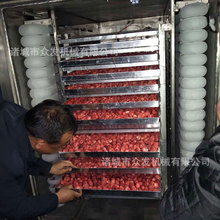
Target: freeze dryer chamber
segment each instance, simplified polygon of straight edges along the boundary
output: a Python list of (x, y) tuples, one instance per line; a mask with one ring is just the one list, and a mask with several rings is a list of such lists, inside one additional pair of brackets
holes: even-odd
[[(191, 93), (184, 86), (193, 84), (191, 89), (199, 89), (193, 87), (195, 81), (192, 76), (183, 78), (180, 69), (184, 66), (194, 66), (193, 59), (182, 57), (189, 53), (182, 50), (182, 31), (188, 30), (188, 26), (183, 30), (181, 26), (185, 19), (191, 19), (192, 15), (182, 16), (184, 7), (192, 2), (176, 2), (164, 0), (156, 1), (98, 0), (96, 1), (27, 1), (17, 3), (2, 3), (2, 25), (1, 35), (2, 47), (1, 84), (4, 98), (14, 101), (28, 108), (47, 98), (56, 99), (71, 107), (79, 128), (70, 143), (57, 154), (50, 157), (43, 155), (44, 159), (52, 162), (65, 158), (71, 160), (78, 168), (60, 178), (52, 177), (47, 180), (40, 178), (31, 178), (32, 189), (35, 193), (49, 191), (54, 192), (56, 187), (68, 184), (73, 184), (75, 188), (83, 188), (84, 198), (160, 199), (168, 185), (178, 174), (181, 165), (185, 165), (186, 161), (180, 159), (181, 149), (187, 131), (181, 132), (182, 114), (186, 115), (185, 110), (178, 107), (184, 107), (191, 97), (180, 97), (180, 93)], [(202, 141), (206, 133), (208, 137), (216, 125), (216, 118), (213, 113), (218, 95), (218, 80), (216, 60), (217, 56), (217, 34), (208, 27), (208, 23), (202, 28), (208, 35), (201, 40), (204, 49), (200, 53), (213, 58), (211, 67), (209, 61), (200, 64), (207, 70), (208, 79), (204, 74), (198, 77), (202, 78), (201, 88), (206, 87), (206, 93), (202, 88), (198, 99), (206, 99), (211, 108), (205, 108), (206, 122), (206, 130), (199, 133)], [(217, 2), (213, 1), (206, 7), (207, 11), (197, 14), (208, 21), (208, 15), (215, 13)], [(192, 63), (182, 63), (183, 58)], [(201, 109), (205, 107), (205, 100), (201, 104)], [(186, 43), (194, 45), (194, 41)], [(195, 122), (194, 118), (189, 123)], [(195, 102), (196, 98), (189, 103)]]

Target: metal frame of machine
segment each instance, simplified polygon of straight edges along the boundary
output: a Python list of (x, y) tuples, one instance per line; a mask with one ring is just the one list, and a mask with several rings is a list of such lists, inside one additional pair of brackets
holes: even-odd
[[(160, 131), (160, 153), (152, 152), (130, 152), (126, 153), (120, 152), (84, 152), (86, 156), (131, 156), (166, 157), (166, 88), (165, 75), (166, 71), (165, 62), (165, 28), (161, 24), (158, 31), (151, 31), (111, 35), (104, 35), (80, 38), (72, 39), (63, 39), (59, 40), (62, 50), (68, 52), (67, 56), (61, 56), (62, 60), (60, 62), (62, 71), (67, 73), (76, 70), (99, 69), (105, 68), (153, 65), (159, 65), (159, 70), (149, 70), (134, 72), (129, 72), (113, 73), (72, 76), (64, 75), (62, 77), (63, 84), (66, 85), (111, 82), (120, 82), (159, 79), (159, 85), (128, 87), (91, 89), (69, 90), (64, 90), (64, 95), (66, 98), (77, 97), (120, 95), (126, 95), (156, 93), (160, 93), (160, 101), (141, 102), (137, 103), (127, 103), (92, 104), (88, 105), (73, 105), (72, 108), (76, 110), (84, 109), (106, 109), (144, 107), (160, 107), (160, 121), (156, 118), (107, 120), (83, 121), (78, 121), (79, 131), (76, 133), (100, 133), (143, 132), (149, 132)], [(140, 198), (144, 199), (148, 198), (160, 198), (161, 194), (159, 192), (117, 191), (112, 190), (108, 191), (104, 190), (83, 190), (86, 196), (94, 198), (100, 197), (109, 198)], [(166, 189), (167, 179), (167, 170), (164, 166), (160, 170), (138, 169), (103, 169), (108, 171), (118, 171), (138, 173), (163, 173), (161, 187), (162, 193)], [(95, 51), (97, 56), (100, 55), (98, 51), (105, 51), (105, 55), (110, 54), (119, 54), (116, 58), (106, 58), (98, 59), (94, 58), (82, 60), (75, 51), (81, 51), (84, 47), (90, 55)], [(142, 55), (121, 57), (119, 53), (127, 52), (154, 51), (155, 49), (159, 51), (159, 54)], [(101, 44), (85, 44), (97, 40), (101, 40)], [(131, 40), (133, 37), (148, 37), (147, 39)], [(114, 42), (115, 39), (122, 39), (124, 38), (130, 41)], [(59, 154), (63, 157), (70, 154), (69, 152)], [(73, 43), (77, 43), (76, 46), (68, 46)], [(97, 172), (102, 172), (102, 169), (96, 169)], [(65, 60), (65, 58), (73, 58), (69, 60)], [(73, 52), (71, 57), (70, 48)], [(105, 39), (109, 43), (104, 43)], [(113, 43), (108, 41), (113, 39)], [(95, 169), (89, 169), (94, 171)]]
[[(160, 51), (167, 51), (163, 58), (161, 53), (159, 62), (161, 75), (160, 80), (160, 110), (160, 123), (161, 131), (160, 144), (162, 149), (160, 153), (161, 157), (170, 156), (178, 156), (175, 147), (176, 143), (175, 130), (175, 80), (175, 11), (181, 7), (181, 4), (176, 4), (174, 0), (171, 0), (167, 6), (170, 10), (169, 15), (169, 21), (161, 21), (162, 25), (159, 26), (159, 33), (158, 38)], [(0, 72), (0, 78), (3, 96), (8, 100), (13, 101), (18, 104), (22, 104), (22, 98), (25, 94), (20, 92), (20, 87), (18, 82), (18, 78), (15, 71), (18, 65), (14, 63), (11, 54), (10, 39), (7, 26), (7, 17), (5, 13), (10, 8), (15, 8), (31, 6), (33, 7), (41, 5), (66, 2), (63, 0), (52, 0), (48, 1), (44, 0), (41, 1), (25, 0), (23, 1), (5, 1), (0, 4), (1, 13), (0, 28), (0, 41), (1, 45), (0, 52), (1, 59)], [(94, 77), (87, 78), (79, 77), (72, 77), (68, 78), (62, 75), (62, 70), (60, 67), (58, 78), (61, 77), (64, 85), (71, 83), (76, 83), (76, 80), (80, 80), (84, 81), (89, 79), (89, 82), (95, 82), (98, 78), (94, 79)], [(132, 46), (134, 42), (130, 42), (127, 48), (123, 48), (123, 43), (116, 43), (114, 46), (106, 41), (105, 46), (109, 52), (114, 53), (116, 47), (121, 47), (121, 53), (133, 51)], [(50, 14), (52, 27), (54, 32), (55, 46), (59, 48), (57, 37), (55, 11), (52, 9)], [(162, 177), (163, 186), (161, 190), (164, 191), (170, 178), (173, 178), (173, 173), (168, 173), (169, 178), (167, 180), (167, 171), (162, 169), (161, 174), (166, 173), (165, 177)], [(215, 98), (218, 93), (218, 88), (214, 82), (207, 89), (213, 91), (209, 94), (214, 94)], [(134, 73), (126, 73), (129, 81), (134, 77), (140, 77), (136, 79), (142, 79), (142, 73), (137, 74), (133, 72)], [(33, 194), (37, 194), (37, 186), (33, 177), (31, 179)], [(211, 73), (208, 77), (211, 78), (218, 75), (218, 69), (213, 67)], [(118, 77), (113, 79), (114, 83), (120, 81), (126, 74), (121, 73)], [(149, 86), (136, 91), (138, 93), (145, 92), (153, 88)], [(110, 105), (104, 105), (100, 106), (92, 106), (94, 108), (104, 108), (109, 107), (113, 108), (118, 106)], [(143, 60), (136, 60), (137, 64), (140, 61), (145, 62), (149, 62), (149, 56), (147, 55), (141, 59)], [(105, 82), (109, 81), (107, 75), (103, 74), (99, 80)], [(145, 106), (158, 106), (157, 101), (152, 103), (141, 103)], [(151, 71), (150, 76), (156, 78), (158, 77), (158, 71)], [(215, 126), (215, 123), (207, 129), (209, 133), (212, 133)], [(212, 38), (210, 38), (209, 43), (214, 42), (216, 35), (211, 32)], [(82, 109), (83, 108), (91, 108), (91, 106), (84, 106), (74, 106), (74, 108)], [(92, 53), (97, 46), (95, 43), (90, 48)], [(215, 107), (214, 101), (210, 99), (208, 103)], [(59, 61), (66, 56), (57, 56), (58, 61)], [(169, 82), (165, 80), (165, 75), (169, 75)], [(166, 31), (169, 32), (169, 39), (166, 39)], [(152, 46), (157, 49), (156, 40)], [(208, 62), (213, 62), (218, 63), (219, 56), (218, 55), (217, 60)], [(69, 40), (63, 40), (63, 43), (70, 43)], [(115, 94), (120, 94), (117, 92), (125, 92), (125, 90), (121, 91), (115, 91)], [(87, 41), (92, 37), (82, 38)], [(152, 56), (151, 58), (151, 62), (156, 62)], [(169, 109), (169, 114), (165, 114), (167, 109)], [(211, 50), (207, 52), (213, 56)], [(154, 129), (154, 128), (141, 128), (139, 129)], [(219, 47), (216, 48), (219, 55)], [(216, 117), (212, 116), (213, 122)], [(168, 102), (164, 103), (167, 97)], [(132, 133), (132, 129), (127, 131)], [(99, 89), (98, 93), (103, 92)], [(108, 132), (114, 132), (113, 129)], [(121, 66), (126, 65), (124, 62)], [(79, 50), (83, 48), (79, 46)], [(124, 132), (122, 128), (120, 132)], [(166, 140), (166, 136), (170, 137)], [(145, 79), (149, 78), (147, 75)], [(124, 34), (120, 35), (124, 37)]]
[[(160, 136), (161, 136), (160, 141), (161, 149), (164, 149), (159, 153), (163, 156), (166, 156), (166, 115), (165, 111), (166, 107), (165, 99), (166, 101), (165, 84), (165, 55), (160, 54), (160, 63), (157, 62), (153, 56), (149, 55), (143, 56), (141, 60), (137, 59), (137, 65), (139, 65), (139, 62), (145, 62), (145, 64), (159, 64), (162, 77), (160, 77), (160, 88), (162, 92), (160, 93), (161, 118), (162, 128)], [(10, 3), (9, 5), (4, 5), (4, 8), (1, 9), (1, 20), (3, 29), (1, 33), (5, 35), (5, 37), (1, 36), (1, 38), (4, 42), (4, 51), (0, 51), (8, 55), (4, 56), (8, 65), (8, 69), (6, 70), (6, 66), (4, 65), (0, 68), (4, 68), (1, 73), (5, 75), (8, 70), (10, 79), (7, 83), (7, 90), (10, 90), (10, 86), (13, 93), (13, 97), (5, 97), (11, 99), (13, 99), (16, 103), (21, 104), (20, 95), (18, 87), (13, 64), (12, 59), (10, 55), (10, 48), (4, 16), (4, 11), (7, 7), (11, 7)], [(164, 51), (165, 45), (165, 30), (160, 25), (159, 35), (158, 33), (159, 43), (159, 50)], [(51, 12), (52, 23), (54, 31), (55, 41), (56, 48), (58, 44), (56, 41), (56, 23), (53, 9)], [(167, 182), (167, 174), (166, 169), (163, 168), (163, 178), (162, 182), (163, 182), (162, 192), (165, 190)], [(37, 194), (37, 186), (34, 178), (31, 177), (32, 188), (33, 190), (33, 194)], [(121, 52), (132, 52), (133, 48), (133, 42), (128, 44), (131, 46), (126, 49), (122, 49)], [(32, 3), (34, 1), (28, 1), (24, 4), (16, 4), (11, 6), (17, 7), (26, 6)], [(157, 71), (149, 71), (152, 79), (159, 77)], [(152, 86), (144, 88), (146, 90), (137, 90), (137, 94), (145, 93), (147, 91), (152, 88)], [(157, 193), (155, 193), (155, 197), (149, 193), (149, 196), (139, 196), (145, 198), (149, 198), (153, 196), (154, 198), (158, 198), (161, 196)], [(107, 43), (105, 46), (109, 47), (111, 53), (115, 51), (113, 46)], [(150, 42), (153, 43), (152, 48), (157, 49), (157, 44), (158, 40)], [(47, 1), (38, 3), (40, 4), (58, 2), (60, 1)], [(174, 53), (172, 51), (175, 49), (171, 47), (171, 53), (172, 60), (174, 60)], [(133, 77), (138, 77), (134, 73), (130, 73), (131, 81)], [(147, 103), (147, 105), (154, 106), (158, 105), (158, 103)], [(156, 129), (151, 126), (147, 128), (151, 132)], [(123, 47), (123, 43), (115, 44), (117, 48), (121, 46)], [(125, 64), (120, 65), (122, 66), (127, 66), (126, 62), (128, 61), (129, 57), (125, 60)], [(148, 35), (156, 34), (153, 32), (147, 32)], [(67, 80), (63, 77), (64, 85)], [(157, 154), (152, 153), (151, 156), (156, 156)], [(174, 76), (174, 72), (171, 71), (171, 75)], [(142, 128), (142, 130), (137, 131), (144, 131), (146, 128)], [(141, 195), (142, 192), (137, 192), (136, 193)], [(123, 78), (124, 76), (123, 74), (119, 77)], [(143, 77), (139, 74), (139, 79)], [(127, 131), (131, 133), (133, 129)], [(145, 75), (146, 79), (150, 77)], [(104, 78), (103, 80), (107, 81), (108, 79)], [(120, 38), (120, 34), (116, 37)], [(116, 81), (121, 79), (113, 79)], [(113, 132), (113, 130), (109, 130), (109, 132)], [(60, 60), (61, 56), (57, 58)], [(174, 62), (171, 62), (173, 66)], [(116, 94), (119, 94), (116, 90)], [(137, 36), (137, 33), (134, 35)], [(124, 34), (121, 36), (124, 37)], [(123, 132), (123, 129), (120, 131)], [(144, 48), (145, 50), (148, 48)]]

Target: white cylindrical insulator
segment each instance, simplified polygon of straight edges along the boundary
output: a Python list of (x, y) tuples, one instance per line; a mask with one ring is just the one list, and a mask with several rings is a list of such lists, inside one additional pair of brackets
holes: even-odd
[(184, 120), (180, 118), (179, 120), (179, 124), (182, 129), (189, 131), (200, 131), (204, 129), (205, 127), (205, 122), (204, 120), (198, 121), (190, 121)]
[(23, 36), (20, 41), (22, 45), (22, 46), (27, 47), (31, 47), (44, 46), (46, 47), (51, 45), (51, 40), (52, 40), (50, 36), (48, 35), (34, 35), (30, 36)]
[(57, 92), (55, 93), (51, 96), (47, 99), (51, 99), (58, 100), (58, 96), (59, 97)]
[(18, 32), (19, 30), (20, 35), (24, 36), (31, 35), (48, 34), (52, 33), (52, 29), (51, 27), (47, 25), (35, 24), (25, 24), (20, 26)]
[(32, 99), (31, 104), (32, 108), (33, 107), (40, 103), (44, 100), (48, 98), (43, 98), (45, 99)]
[(187, 141), (180, 139), (180, 145), (182, 149), (187, 151), (194, 152), (196, 151), (194, 150), (198, 147), (202, 140), (198, 141)]
[(190, 159), (192, 159), (193, 155), (194, 157), (195, 152), (187, 151), (183, 149), (180, 149), (180, 154), (181, 158)]
[(189, 121), (200, 121), (204, 119), (206, 114), (204, 110), (193, 110), (195, 111), (189, 110), (185, 110), (181, 108), (179, 108), (179, 113), (182, 119)]
[(52, 65), (49, 66), (41, 68), (30, 68), (26, 70), (26, 75), (28, 78), (35, 79), (43, 78), (48, 77), (54, 76), (55, 72), (54, 66)]
[(53, 153), (55, 154), (42, 154), (42, 159), (45, 161), (52, 163), (52, 162), (56, 162), (59, 158), (59, 154), (57, 153)]
[(42, 88), (45, 89), (43, 88), (47, 89), (49, 87), (54, 86), (52, 85), (56, 86), (56, 81), (55, 77), (51, 77), (49, 78), (33, 79), (29, 79), (27, 83), (28, 87), (31, 89), (40, 89)]
[(188, 99), (192, 100), (203, 99), (206, 95), (206, 90), (204, 88), (194, 89), (185, 89), (180, 87), (179, 92), (180, 97), (184, 99)]
[(203, 139), (205, 135), (205, 132), (203, 131), (193, 131), (195, 132), (190, 131), (186, 131), (181, 129), (180, 131), (180, 135), (183, 140), (186, 141), (197, 141), (201, 142)]
[(24, 63), (27, 68), (41, 68), (53, 65), (53, 57), (29, 57), (25, 59)]
[(198, 77), (194, 78), (180, 78), (180, 84), (182, 88), (187, 89), (196, 89), (203, 88), (206, 84), (206, 79), (203, 77)]
[(48, 96), (37, 99), (32, 99), (31, 103), (32, 107), (33, 107), (43, 101), (47, 99), (59, 100), (58, 99), (58, 94), (56, 93), (51, 96)]
[(57, 90), (56, 86), (52, 86), (47, 88), (42, 89), (38, 88), (40, 89), (36, 88), (38, 89), (31, 89), (30, 91), (30, 95), (32, 98), (39, 99), (46, 97), (48, 97), (52, 95), (57, 92)]
[(204, 66), (182, 66), (181, 65), (180, 70), (181, 77), (191, 77), (189, 78), (197, 77), (201, 77), (205, 76), (205, 75), (207, 72), (207, 68)]
[(180, 98), (179, 101), (180, 107), (185, 110), (190, 110), (194, 111), (195, 110), (202, 110), (206, 105), (206, 103), (204, 99), (192, 100), (184, 99)]
[(208, 19), (204, 16), (198, 16), (196, 17), (187, 18), (182, 20), (181, 21), (179, 27), (180, 27), (180, 31), (191, 30), (198, 29), (202, 29), (206, 27), (208, 23), (207, 20)]
[(22, 55), (25, 57), (30, 57), (35, 56), (37, 57), (42, 56), (42, 57), (46, 56), (50, 56), (50, 55), (52, 51), (51, 52), (51, 47), (49, 46), (40, 46), (38, 47), (26, 47), (22, 49)]
[(201, 42), (206, 40), (208, 36), (208, 34), (206, 30), (202, 29), (197, 29), (199, 30), (191, 30), (181, 31), (179, 35), (180, 42), (182, 43), (197, 42)]
[(209, 5), (204, 3), (200, 3), (196, 2), (198, 3), (189, 4), (185, 6), (181, 9), (179, 14), (180, 18), (184, 19), (186, 18), (200, 16), (206, 15), (208, 11)]
[(181, 64), (181, 65), (188, 66), (197, 66), (204, 65), (207, 61), (207, 56), (204, 54), (189, 54), (187, 55), (182, 55), (180, 56), (180, 60), (179, 60)]
[(181, 54), (199, 54), (204, 53), (207, 49), (208, 48), (206, 43), (204, 42), (193, 42), (191, 43), (186, 43), (180, 44), (179, 50)]

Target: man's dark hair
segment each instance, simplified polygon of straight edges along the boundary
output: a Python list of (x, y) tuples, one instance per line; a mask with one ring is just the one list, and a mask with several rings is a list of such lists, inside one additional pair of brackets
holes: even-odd
[(51, 100), (48, 99), (40, 103), (31, 109), (26, 113), (24, 118), (25, 126), (30, 136), (31, 136), (45, 140), (49, 144), (55, 143), (59, 143), (60, 140), (63, 134), (69, 131), (75, 133), (77, 130), (77, 125), (72, 111), (70, 107), (66, 105), (62, 105), (59, 101)]

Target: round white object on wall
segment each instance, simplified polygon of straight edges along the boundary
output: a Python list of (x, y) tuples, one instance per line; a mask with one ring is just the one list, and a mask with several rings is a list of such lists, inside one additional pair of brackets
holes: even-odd
[(53, 65), (53, 57), (29, 57), (25, 59), (24, 63), (27, 68), (41, 68), (46, 67), (52, 65)]
[(192, 100), (197, 99), (203, 99), (206, 95), (206, 90), (204, 88), (194, 89), (185, 89), (180, 87), (179, 92), (180, 97), (184, 99), (189, 99), (191, 100), (194, 99)]
[(181, 55), (179, 60), (181, 64), (181, 65), (188, 66), (197, 66), (204, 65), (207, 61), (207, 56), (204, 54), (188, 54), (186, 55)]
[(50, 99), (57, 100), (59, 99), (58, 93), (57, 92), (53, 94), (50, 98)]
[(200, 121), (204, 119), (206, 114), (204, 110), (196, 110), (192, 111), (188, 110), (185, 110), (181, 108), (179, 108), (179, 113), (182, 119), (189, 121)]
[(182, 140), (187, 141), (197, 141), (201, 142), (205, 136), (205, 132), (203, 131), (193, 131), (195, 132), (189, 131), (191, 132), (187, 131), (186, 131), (182, 129), (180, 129), (180, 135), (182, 139)]
[(36, 99), (32, 99), (31, 103), (32, 107), (36, 106), (38, 104), (43, 101), (47, 99), (47, 97), (41, 97), (43, 98)]
[(40, 68), (30, 68), (26, 70), (26, 76), (29, 78), (33, 79), (37, 79), (41, 78), (50, 77), (55, 75), (55, 70), (53, 65), (51, 65), (46, 67)]
[(28, 87), (31, 89), (42, 89), (40, 88), (47, 89), (49, 87), (53, 86), (53, 84), (56, 88), (56, 81), (55, 77), (51, 77), (49, 78), (33, 79), (29, 79), (27, 83)]
[(34, 99), (40, 99), (46, 97), (48, 97), (52, 95), (56, 92), (57, 92), (57, 90), (56, 86), (53, 85), (53, 86), (42, 89), (38, 88), (40, 89), (36, 88), (38, 89), (31, 89), (30, 92), (30, 96)]
[(195, 149), (198, 147), (202, 140), (198, 141), (186, 141), (180, 138), (180, 147), (184, 150), (192, 152), (195, 152)]
[(179, 98), (179, 104), (181, 108), (185, 110), (189, 110), (193, 111), (196, 110), (202, 110), (206, 105), (206, 103), (204, 99), (191, 100)]
[(191, 30), (181, 31), (179, 35), (179, 38), (180, 42), (184, 43), (191, 42), (201, 42), (206, 40), (208, 36), (208, 34), (206, 30), (202, 29), (199, 29), (195, 30)]
[(26, 47), (22, 49), (22, 56), (27, 57), (37, 56), (36, 57), (42, 56), (46, 56), (50, 55), (52, 51), (51, 52), (51, 47), (49, 46), (39, 46), (37, 47)]
[(51, 37), (48, 35), (34, 35), (30, 36), (23, 36), (20, 41), (22, 45), (22, 46), (27, 47), (34, 47), (43, 46), (47, 47), (51, 45)]
[(58, 95), (59, 94), (55, 93), (54, 94), (50, 96), (46, 96), (38, 99), (32, 99), (31, 103), (32, 107), (33, 107), (43, 101), (47, 99), (59, 100), (58, 99)]
[(208, 23), (207, 20), (208, 19), (204, 16), (198, 16), (196, 17), (192, 17), (184, 19), (181, 20), (179, 27), (180, 27), (180, 31), (191, 30), (198, 29), (202, 29), (206, 27)]
[(204, 129), (205, 127), (205, 122), (204, 120), (198, 121), (190, 121), (184, 120), (180, 118), (179, 120), (179, 124), (182, 129), (189, 131), (200, 131)]
[(196, 2), (198, 3), (189, 4), (185, 6), (181, 9), (179, 14), (180, 18), (184, 19), (186, 18), (198, 16), (202, 16), (207, 14), (209, 7), (209, 5), (204, 3), (200, 3)]
[(187, 78), (184, 77), (182, 78), (181, 78), (179, 82), (180, 82), (181, 87), (184, 89), (196, 89), (203, 88), (206, 84), (207, 81), (206, 80), (204, 77)]
[(181, 54), (199, 54), (203, 53), (207, 50), (208, 46), (207, 48), (207, 43), (203, 42), (194, 42), (190, 43), (186, 43), (180, 44), (179, 50)]
[(192, 158), (195, 153), (196, 152), (187, 151), (183, 149), (180, 149), (180, 155), (182, 158), (191, 159), (192, 159)]
[(20, 26), (18, 30), (21, 36), (22, 34), (22, 36), (33, 35), (48, 34), (52, 33), (52, 29), (51, 27), (47, 25), (35, 24), (24, 24)]
[(193, 78), (194, 77), (201, 77), (205, 76), (206, 72), (207, 74), (207, 68), (205, 66), (199, 65), (201, 66), (182, 66), (180, 67), (180, 71), (181, 77)]

